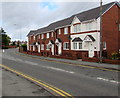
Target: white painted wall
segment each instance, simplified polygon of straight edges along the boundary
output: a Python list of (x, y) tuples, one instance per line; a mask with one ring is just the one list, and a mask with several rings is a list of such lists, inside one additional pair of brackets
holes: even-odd
[(40, 54), (40, 45), (38, 45), (38, 51)]
[(54, 55), (54, 45), (53, 43), (51, 49), (52, 55)]
[(35, 51), (35, 46), (33, 44), (33, 51)]
[[(84, 32), (96, 30), (100, 30), (100, 18), (99, 18), (95, 20), (91, 20), (90, 22), (90, 20), (82, 22), (80, 22), (80, 21), (76, 16), (73, 20), (72, 24), (71, 25), (71, 33), (75, 33), (74, 30), (74, 26), (73, 25), (77, 23), (81, 23), (81, 31), (79, 32)], [(90, 28), (89, 29), (86, 27), (90, 26)]]
[(27, 50), (29, 50), (29, 39), (28, 37), (27, 46)]
[[(95, 41), (93, 43), (94, 47), (95, 47), (97, 48), (93, 50), (95, 51), (99, 51), (100, 49), (100, 39), (99, 41), (100, 36), (99, 32), (95, 32), (93, 33), (89, 33), (79, 34), (71, 35), (71, 39), (72, 37), (71, 44), (71, 50), (75, 50), (73, 48), (73, 44), (72, 39), (73, 41), (74, 38), (79, 37), (83, 40), (84, 40), (84, 38), (88, 35), (92, 35), (95, 39)], [(75, 49), (77, 50), (88, 51), (89, 50), (89, 46), (88, 42), (83, 41), (82, 43), (82, 49)]]

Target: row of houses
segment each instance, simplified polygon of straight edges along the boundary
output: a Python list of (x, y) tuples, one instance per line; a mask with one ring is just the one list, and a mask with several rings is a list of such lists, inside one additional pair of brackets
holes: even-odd
[[(71, 16), (67, 18), (50, 24), (46, 27), (35, 30), (31, 30), (27, 36), (28, 38), (28, 43), (27, 47), (28, 51), (33, 52), (39, 53), (42, 56), (52, 56), (50, 55), (57, 56), (61, 56), (83, 58), (84, 56), (92, 58), (93, 57), (99, 57), (100, 53), (100, 7), (97, 7)], [(114, 52), (119, 52), (120, 50), (120, 4), (117, 2), (113, 2), (102, 6), (104, 7), (103, 8), (102, 11), (102, 38), (103, 52), (103, 56), (106, 57), (111, 57), (111, 54)]]

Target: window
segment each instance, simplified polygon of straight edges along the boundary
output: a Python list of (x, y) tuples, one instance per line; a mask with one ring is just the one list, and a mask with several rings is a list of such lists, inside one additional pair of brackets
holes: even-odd
[(120, 23), (118, 29), (119, 27), (119, 32), (120, 30)]
[(47, 33), (47, 38), (49, 38), (49, 33)]
[(68, 34), (68, 28), (64, 28), (64, 34)]
[(44, 35), (43, 33), (41, 39), (44, 39)]
[(73, 49), (77, 49), (77, 43), (73, 43)]
[(53, 32), (51, 32), (51, 37), (53, 37)]
[(74, 26), (74, 33), (80, 32), (81, 28), (81, 25), (79, 24), (75, 25)]
[(44, 44), (41, 44), (41, 50), (44, 50)]
[(69, 49), (69, 43), (68, 42), (64, 42), (63, 48), (66, 50)]
[(46, 50), (50, 50), (50, 45), (48, 43), (46, 46)]
[(79, 43), (79, 49), (82, 49), (82, 43)]
[(33, 37), (35, 41), (35, 34)]
[(39, 34), (39, 38), (40, 40), (40, 36)]
[(103, 49), (106, 49), (106, 42), (103, 42)]

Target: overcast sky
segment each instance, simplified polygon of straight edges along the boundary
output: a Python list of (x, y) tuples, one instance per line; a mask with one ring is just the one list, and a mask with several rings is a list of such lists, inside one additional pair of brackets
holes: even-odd
[[(54, 0), (40, 1), (34, 2), (30, 2), (30, 0), (26, 2), (24, 2), (21, 0), (18, 1), (20, 2), (15, 2), (15, 0), (11, 0), (11, 2), (8, 2), (8, 0), (5, 1), (7, 2), (0, 2), (0, 13), (2, 13), (0, 17), (0, 27), (3, 27), (4, 29), (7, 33), (12, 39), (13, 40), (27, 40), (27, 38), (26, 36), (29, 32), (31, 30), (37, 29), (48, 25), (53, 22), (69, 17), (74, 14), (79, 13), (86, 10), (99, 6), (99, 2), (99, 0), (94, 0), (98, 2), (91, 2), (88, 0), (86, 0), (86, 2), (81, 1), (83, 0), (79, 0), (79, 2), (73, 2), (69, 0), (71, 2), (60, 0), (57, 2), (52, 1)], [(103, 3), (108, 3), (113, 1), (115, 0), (102, 0), (105, 2)], [(35, 1), (37, 0), (33, 0)], [(21, 34), (21, 38), (20, 36)]]

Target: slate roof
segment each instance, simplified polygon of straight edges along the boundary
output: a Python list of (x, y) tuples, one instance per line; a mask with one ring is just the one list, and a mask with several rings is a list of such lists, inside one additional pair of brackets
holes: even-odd
[[(38, 29), (39, 30), (34, 31), (30, 31), (28, 35), (26, 36), (32, 35), (30, 34), (47, 33), (45, 32), (49, 31), (53, 30), (54, 32), (55, 28), (63, 27), (62, 26), (70, 25), (72, 22), (75, 16), (77, 16), (81, 22), (89, 20), (96, 19), (99, 17), (100, 17), (100, 7), (96, 7), (98, 8), (94, 8), (80, 13), (73, 15), (72, 16), (62, 20), (52, 23), (46, 27)], [(102, 13), (103, 13), (108, 9), (114, 4), (116, 4), (116, 3), (116, 2), (113, 2), (105, 5), (103, 5), (103, 9)], [(120, 6), (120, 4), (117, 3), (119, 5), (117, 6)]]

